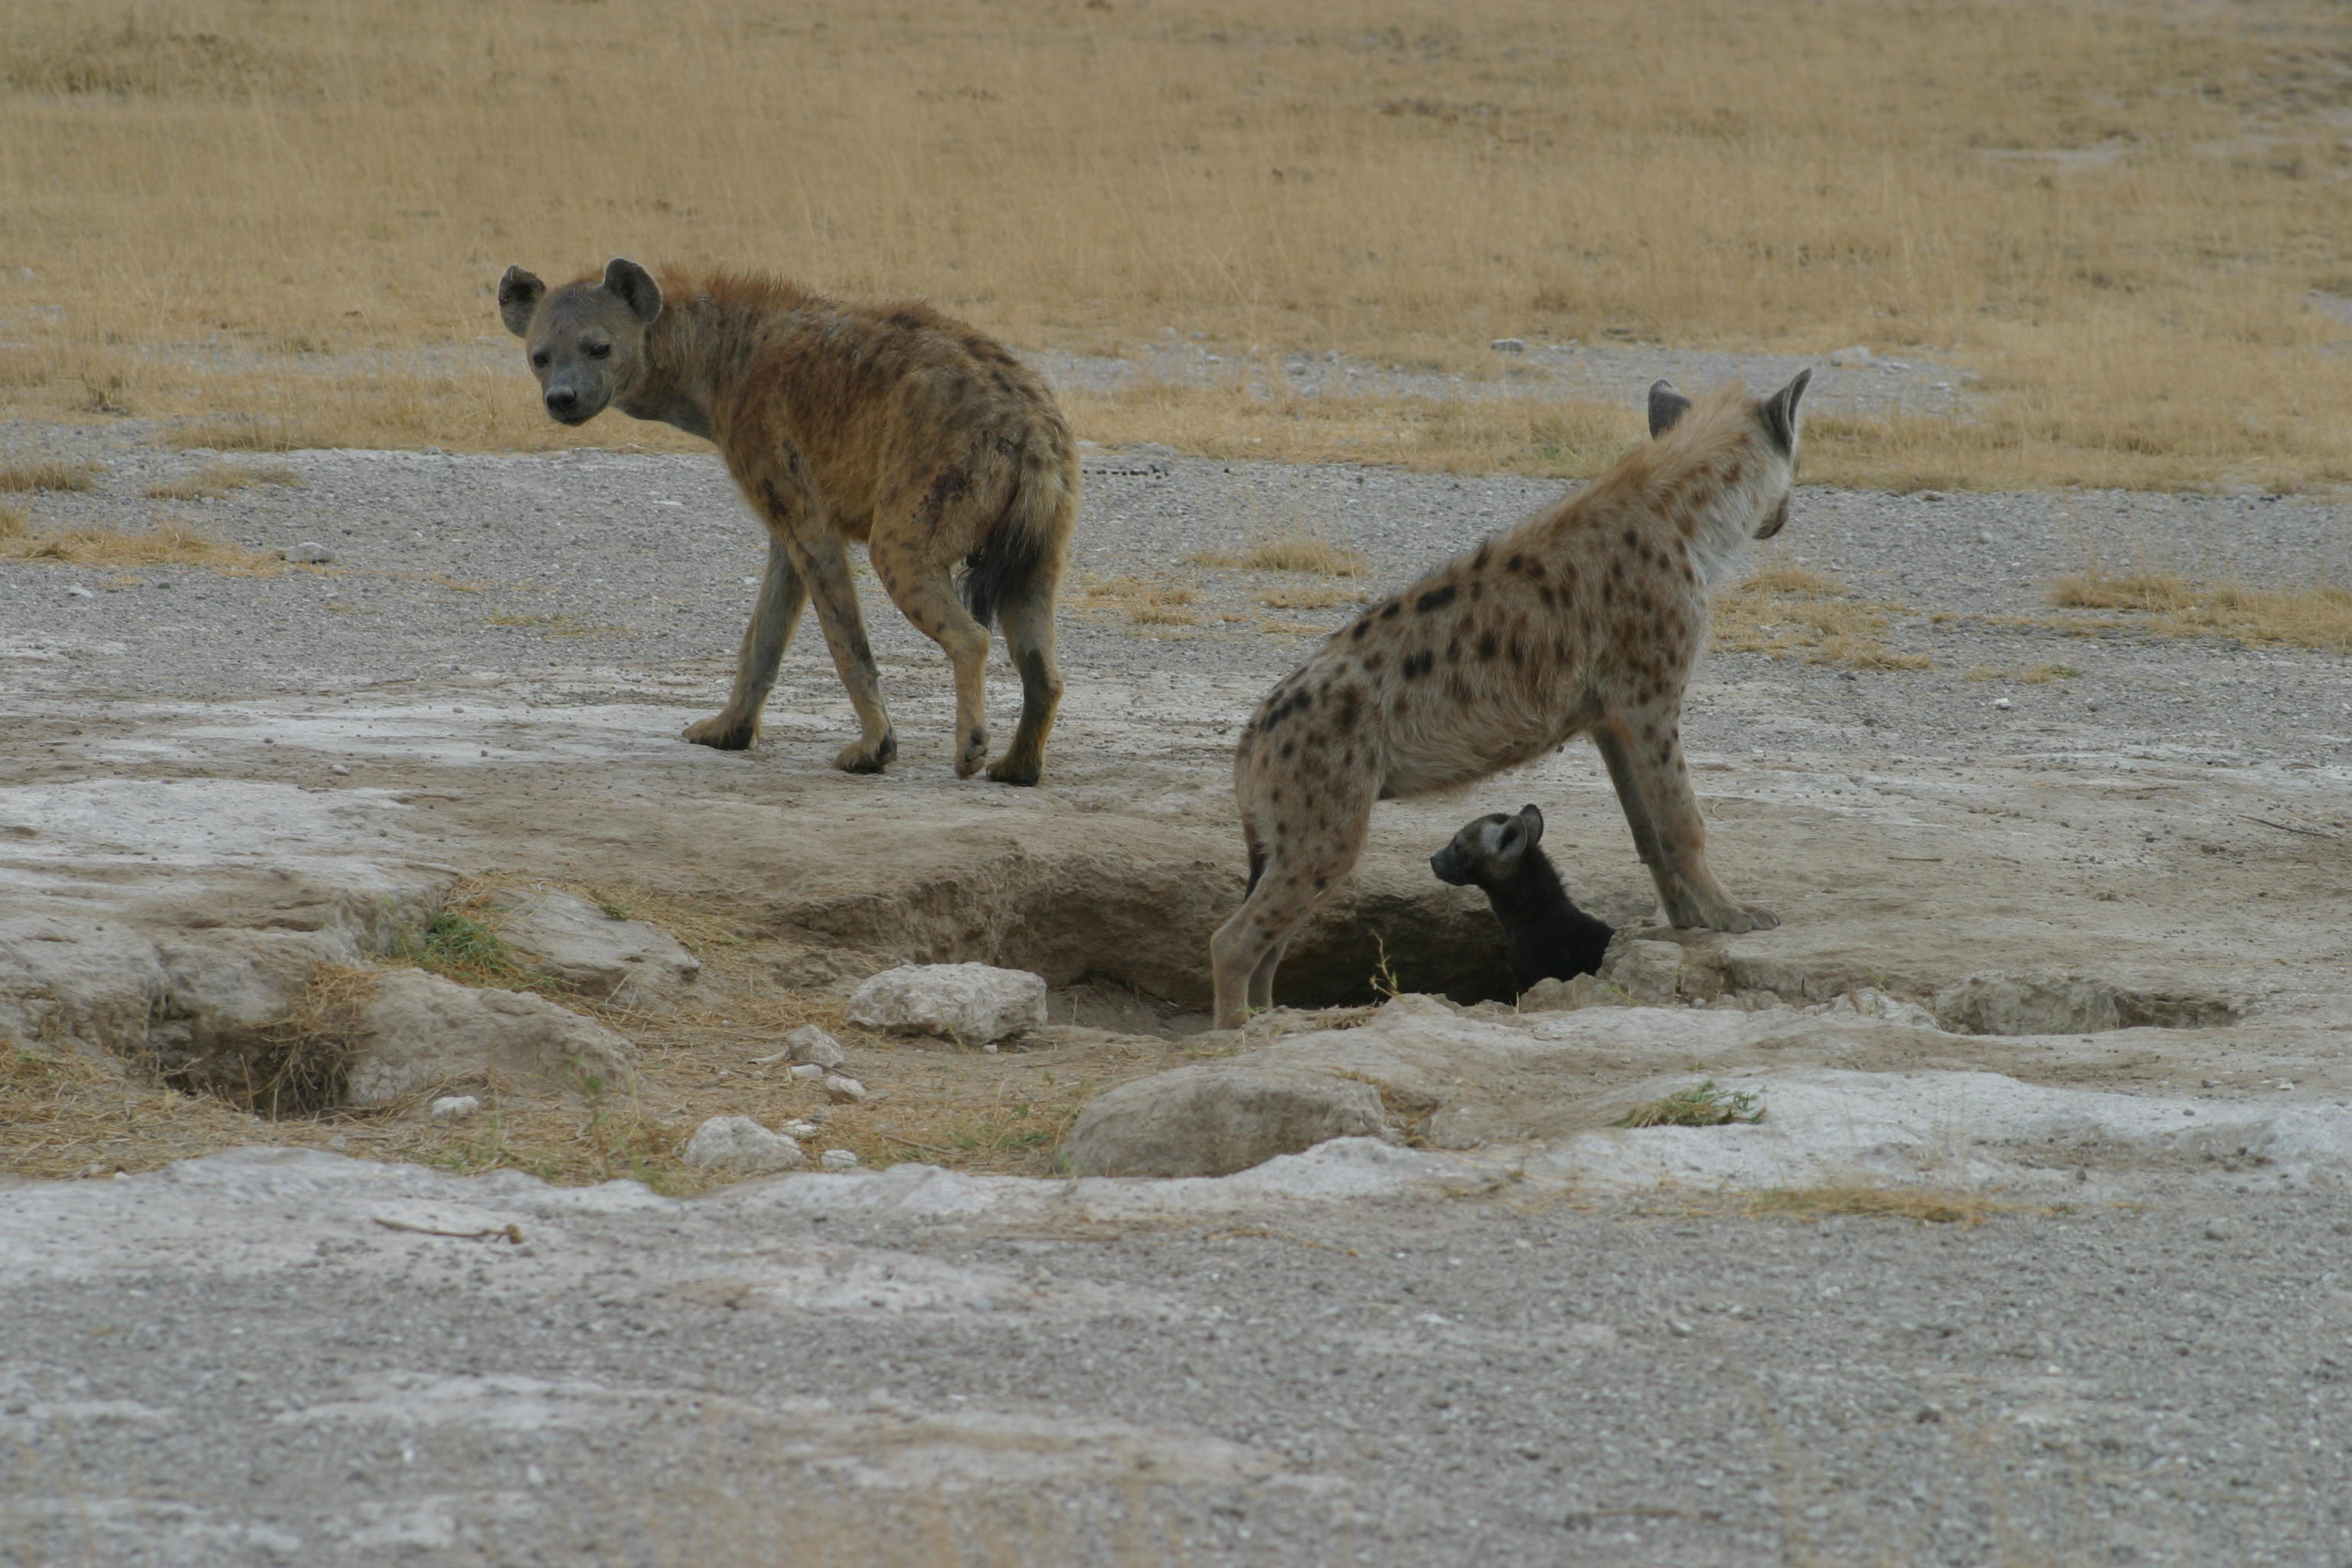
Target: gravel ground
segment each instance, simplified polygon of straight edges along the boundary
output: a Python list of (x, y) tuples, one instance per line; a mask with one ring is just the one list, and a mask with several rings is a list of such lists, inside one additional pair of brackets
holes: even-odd
[[(0, 430), (0, 449), (104, 463), (96, 490), (34, 498), (35, 521), (140, 529), (168, 513), (218, 538), (265, 551), (316, 541), (337, 552), (334, 570), (247, 579), (196, 571), (76, 569), (44, 563), (0, 565), (0, 649), (28, 690), (69, 689), (92, 671), (43, 654), (117, 647), (139, 689), (163, 696), (315, 690), (577, 664), (699, 674), (719, 701), (763, 545), (713, 457), (581, 451), (546, 457), (333, 451), (289, 455), (299, 486), (256, 485), (207, 502), (154, 502), (143, 488), (195, 470), (205, 458), (142, 445), (132, 428), (14, 427)], [(2296, 499), (2108, 493), (1901, 495), (1802, 489), (1788, 531), (1760, 563), (1807, 564), (1896, 606), (1889, 643), (1933, 658), (1927, 672), (1843, 672), (1753, 655), (1717, 657), (1711, 668), (1727, 680), (1770, 673), (1801, 704), (1856, 731), (1860, 754), (1970, 755), (1990, 742), (2061, 746), (2114, 745), (2333, 763), (2352, 746), (2352, 682), (2340, 658), (2157, 640), (2127, 632), (2076, 637), (2045, 606), (2049, 581), (2088, 565), (2157, 566), (2270, 585), (2352, 580), (2352, 506)], [(1254, 597), (1276, 584), (1376, 593), (1474, 543), (1559, 492), (1547, 481), (1418, 475), (1370, 468), (1223, 464), (1125, 449), (1091, 456), (1085, 515), (1073, 553), (1073, 583), (1138, 575), (1195, 586), (1201, 626), (1140, 627), (1117, 608), (1066, 615), (1065, 664), (1118, 680), (1176, 674), (1231, 679), (1236, 718), (1349, 609), (1270, 611)], [(1375, 565), (1370, 578), (1328, 580), (1193, 566), (1187, 558), (1304, 530), (1363, 552)], [(868, 625), (895, 690), (940, 681), (945, 663), (866, 581)], [(1694, 749), (1738, 750), (1746, 739), (1695, 700), (1687, 736)], [(2081, 669), (2080, 678), (2031, 685), (1980, 677), (2051, 662)], [(786, 668), (824, 659), (810, 616)], [(1018, 693), (1000, 660), (994, 701), (1007, 712)]]
[[(0, 1211), (0, 1299), (9, 1321), (0, 1422), (11, 1456), (0, 1538), (13, 1563), (852, 1563), (2311, 1564), (2352, 1561), (2352, 1306), (2342, 1279), (2352, 1205), (2342, 1194), (1999, 1215), (1976, 1227), (1739, 1217), (1670, 1202), (1602, 1214), (1471, 1197), (1436, 1205), (1308, 1205), (1215, 1223), (1011, 1225), (786, 1205), (772, 1185), (687, 1205), (586, 1192), (558, 1206), (516, 1178), (465, 1184), (320, 1157), (17, 1191)], [(515, 1224), (524, 1244), (437, 1235)]]

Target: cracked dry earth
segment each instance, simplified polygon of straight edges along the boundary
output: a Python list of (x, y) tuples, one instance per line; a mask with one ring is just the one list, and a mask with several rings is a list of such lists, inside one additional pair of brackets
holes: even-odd
[[(2344, 578), (2347, 508), (2291, 498), (1917, 496), (1801, 491), (1780, 554), (1891, 605), (1886, 640), (1930, 667), (1882, 672), (1729, 653), (1702, 666), (1686, 731), (1723, 879), (1786, 923), (1691, 949), (1736, 980), (1727, 997), (1524, 1016), (1407, 998), (1330, 1040), (1457, 1069), (1467, 1131), (1410, 1148), (1349, 1138), (1222, 1179), (1052, 1181), (900, 1166), (737, 1184), (692, 1199), (254, 1146), (99, 1180), (0, 1185), (0, 1551), (7, 1563), (2336, 1563), (2352, 1562), (2352, 665), (2336, 655), (2156, 637), (2048, 611), (2041, 586), (2087, 560), (2157, 559), (2275, 584)], [(240, 919), (264, 879), (373, 875), (426, 907), (468, 872), (627, 885), (739, 921), (755, 956), (1001, 961), (1044, 972), (1064, 997), (1137, 995), (1110, 1025), (1146, 1067), (1188, 1061), (1206, 937), (1241, 887), (1226, 773), (1234, 727), (1322, 626), (1548, 494), (1544, 484), (1095, 454), (1064, 639), (1070, 695), (1041, 789), (1016, 793), (949, 776), (944, 661), (869, 594), (901, 760), (881, 779), (830, 770), (849, 714), (812, 626), (803, 626), (757, 749), (724, 756), (674, 739), (721, 700), (756, 550), (714, 460), (672, 456), (293, 453), (296, 479), (172, 507), (211, 536), (261, 550), (323, 542), (334, 563), (250, 577), (194, 569), (0, 563), (0, 915), (67, 948), (115, 921), (162, 930), (184, 886)], [(1647, 915), (1647, 886), (1592, 754), (1580, 745), (1454, 800), (1383, 805), (1360, 890), (1286, 983), (1301, 1005), (1362, 1000), (1378, 926), (1403, 978), (1477, 999), (1480, 906), (1430, 880), (1424, 860), (1470, 815), (1538, 800), (1571, 889), (1621, 924)], [(201, 459), (83, 429), (16, 427), (10, 450), (103, 463), (95, 490), (31, 499), (35, 526), (144, 526), (144, 488)], [(1761, 1125), (1613, 1131), (1597, 1109), (1710, 1076), (1760, 1096)], [(1370, 558), (1366, 579), (1252, 572), (1191, 560), (1305, 529)], [(1081, 1048), (1076, 1033), (958, 1067), (975, 1089)], [(854, 1061), (887, 1099), (923, 1052), (853, 1038)], [(83, 1046), (135, 1056), (143, 1019), (57, 1026)], [(1129, 579), (1190, 592), (1154, 620)]]

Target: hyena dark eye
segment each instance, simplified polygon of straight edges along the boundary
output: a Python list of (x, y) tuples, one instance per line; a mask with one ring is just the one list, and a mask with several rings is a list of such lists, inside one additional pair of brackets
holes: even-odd
[(543, 369), (550, 363), (550, 354), (544, 351), (537, 351), (530, 355), (530, 362), (534, 367)]
[(608, 358), (612, 352), (612, 345), (608, 343), (593, 343), (583, 346), (583, 351), (588, 357), (598, 359)]

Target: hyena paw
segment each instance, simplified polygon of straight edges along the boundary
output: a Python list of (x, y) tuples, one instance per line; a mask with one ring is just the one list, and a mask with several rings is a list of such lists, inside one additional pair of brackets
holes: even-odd
[(757, 721), (740, 721), (723, 713), (688, 725), (681, 732), (683, 739), (690, 742), (730, 751), (748, 749), (757, 733)]
[(1711, 930), (1735, 933), (1773, 929), (1780, 923), (1777, 916), (1768, 910), (1759, 906), (1732, 905), (1707, 922)]
[(1024, 786), (1036, 784), (1042, 773), (1042, 759), (1034, 755), (1024, 756), (1015, 752), (1009, 752), (988, 768), (987, 776), (992, 782)]
[(854, 773), (877, 773), (882, 772), (895, 756), (897, 750), (894, 732), (886, 731), (877, 743), (870, 744), (862, 739), (845, 747), (836, 757), (834, 764), (842, 771)]
[(959, 751), (955, 765), (956, 777), (968, 778), (978, 773), (986, 758), (988, 737), (986, 728), (974, 728), (964, 736), (964, 742)]

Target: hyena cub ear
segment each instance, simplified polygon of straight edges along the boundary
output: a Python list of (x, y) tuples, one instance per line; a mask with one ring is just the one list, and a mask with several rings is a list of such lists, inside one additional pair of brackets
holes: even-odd
[(1692, 400), (1677, 392), (1667, 380), (1661, 379), (1653, 384), (1648, 393), (1648, 419), (1650, 434), (1654, 440), (1672, 429), (1693, 405)]
[(663, 302), (660, 289), (650, 274), (640, 265), (623, 258), (614, 258), (608, 264), (603, 281), (604, 290), (621, 300), (641, 324), (649, 325), (662, 313)]
[(1759, 417), (1767, 434), (1783, 456), (1793, 456), (1797, 445), (1799, 403), (1809, 384), (1811, 373), (1809, 368), (1799, 372), (1791, 381), (1759, 405)]
[(1486, 834), (1486, 849), (1490, 858), (1498, 863), (1513, 865), (1540, 840), (1543, 829), (1543, 819), (1540, 812), (1532, 803), (1517, 815), (1500, 816)]
[(501, 320), (512, 334), (518, 337), (527, 336), (531, 317), (546, 291), (545, 284), (538, 277), (518, 266), (509, 266), (500, 279), (498, 290), (498, 301)]

